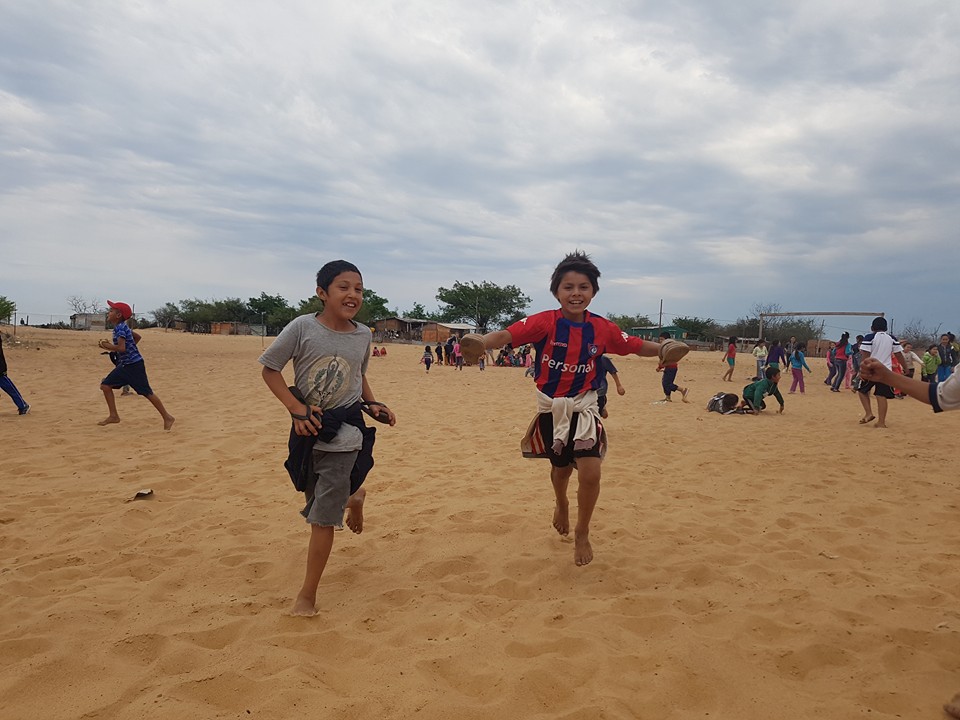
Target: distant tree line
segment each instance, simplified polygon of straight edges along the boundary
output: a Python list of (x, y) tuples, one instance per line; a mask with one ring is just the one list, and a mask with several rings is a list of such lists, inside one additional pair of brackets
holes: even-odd
[[(505, 327), (524, 316), (532, 300), (514, 285), (500, 286), (490, 282), (456, 282), (450, 287), (439, 287), (434, 298), (439, 302), (436, 310), (430, 311), (419, 301), (407, 310), (389, 309), (387, 300), (370, 289), (365, 289), (362, 308), (356, 317), (367, 326), (380, 319), (399, 317), (440, 322), (472, 324), (484, 332)], [(185, 299), (178, 303), (168, 302), (151, 312), (153, 323), (140, 319), (140, 326), (172, 327), (177, 320), (194, 332), (209, 332), (212, 322), (234, 322), (266, 326), (268, 334), (276, 334), (296, 316), (322, 310), (322, 303), (316, 295), (292, 305), (282, 296), (262, 293), (243, 302), (239, 297), (217, 300)], [(692, 339), (712, 340), (717, 337), (757, 338), (760, 334), (759, 314), (784, 312), (777, 303), (756, 303), (750, 315), (725, 324), (712, 319), (693, 316), (677, 316), (664, 324), (684, 328)], [(764, 318), (763, 336), (766, 340), (795, 338), (807, 343), (825, 337), (824, 323), (813, 317), (787, 316)], [(899, 339), (924, 348), (939, 341), (940, 328), (927, 328), (917, 319), (893, 330)], [(608, 314), (608, 318), (624, 330), (636, 327), (653, 327), (657, 325), (648, 315)], [(106, 311), (100, 299), (70, 296), (67, 301), (74, 313)], [(0, 295), (0, 320), (9, 321), (16, 309), (16, 303)]]
[[(355, 318), (368, 326), (378, 320), (395, 316), (442, 322), (471, 323), (482, 329), (502, 327), (522, 317), (531, 300), (516, 286), (508, 285), (502, 287), (490, 282), (464, 283), (458, 281), (450, 288), (439, 287), (435, 298), (441, 303), (436, 311), (427, 311), (420, 302), (407, 311), (392, 310), (388, 309), (388, 300), (369, 288), (364, 289), (362, 307)], [(178, 303), (168, 302), (151, 312), (156, 326), (168, 328), (180, 321), (190, 332), (209, 332), (212, 324), (219, 322), (233, 322), (266, 326), (268, 334), (276, 334), (297, 315), (320, 312), (324, 306), (317, 296), (301, 300), (294, 306), (281, 296), (262, 292), (260, 296), (243, 301), (239, 298), (204, 300), (197, 298), (182, 300)]]

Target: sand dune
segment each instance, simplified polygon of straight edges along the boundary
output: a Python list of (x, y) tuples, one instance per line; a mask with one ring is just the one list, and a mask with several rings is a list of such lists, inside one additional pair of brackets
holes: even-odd
[[(704, 403), (717, 390), (740, 390), (751, 370), (748, 362), (724, 385), (719, 353), (694, 353), (682, 363), (680, 381), (691, 386), (691, 404), (652, 405), (662, 395), (652, 359), (616, 359), (628, 395), (610, 400), (610, 442), (592, 536), (596, 560), (584, 569), (574, 566), (572, 541), (553, 532), (547, 462), (521, 459), (517, 443), (533, 411), (532, 383), (521, 370), (436, 367), (426, 376), (416, 347), (390, 345), (388, 357), (372, 359), (369, 376), (377, 395), (398, 413), (398, 426), (378, 430), (377, 465), (369, 479), (364, 534), (339, 533), (318, 597), (319, 616), (310, 620), (285, 615), (301, 579), (308, 530), (297, 513), (300, 502), (282, 468), (288, 419), (259, 377), (260, 338), (204, 337), (146, 329), (142, 345), (152, 385), (177, 420), (171, 433), (143, 398), (118, 398), (121, 424), (97, 427), (107, 412), (97, 385), (110, 368), (90, 334), (18, 328), (21, 345), (6, 350), (10, 374), (34, 409), (24, 417), (2, 396), (3, 479), (0, 485), (0, 717), (11, 720), (45, 718), (290, 718), (303, 716), (417, 718), (941, 718), (940, 705), (960, 688), (960, 532), (955, 455), (960, 416), (936, 416), (914, 400), (892, 401), (887, 430), (857, 425), (861, 406), (851, 393), (831, 394), (822, 383), (823, 361), (816, 361), (806, 396), (788, 396), (784, 416), (726, 417), (705, 412)], [(153, 489), (151, 498), (125, 502), (143, 487)]]

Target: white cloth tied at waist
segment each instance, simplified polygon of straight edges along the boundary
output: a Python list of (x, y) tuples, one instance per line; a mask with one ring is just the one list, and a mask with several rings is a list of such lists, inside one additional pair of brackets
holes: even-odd
[(573, 450), (584, 450), (592, 448), (598, 441), (597, 434), (597, 422), (600, 418), (598, 404), (598, 393), (594, 390), (588, 390), (575, 397), (566, 397), (552, 398), (537, 390), (538, 413), (551, 413), (553, 420), (553, 438), (552, 449), (555, 454), (559, 454), (568, 440), (573, 413), (579, 413), (582, 417), (578, 420), (576, 433), (573, 439)]

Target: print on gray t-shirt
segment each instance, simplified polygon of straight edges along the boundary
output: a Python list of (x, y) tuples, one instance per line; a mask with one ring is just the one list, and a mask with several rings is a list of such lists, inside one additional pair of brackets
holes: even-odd
[[(293, 360), (295, 384), (309, 404), (325, 409), (349, 406), (361, 399), (362, 377), (368, 366), (371, 342), (371, 331), (359, 322), (353, 330), (345, 332), (334, 331), (321, 324), (315, 315), (304, 315), (296, 318), (284, 328), (274, 342), (263, 353), (258, 362), (271, 369), (281, 372), (288, 361)], [(317, 442), (316, 449), (338, 452), (360, 449), (362, 439), (359, 429), (345, 424), (330, 443)]]

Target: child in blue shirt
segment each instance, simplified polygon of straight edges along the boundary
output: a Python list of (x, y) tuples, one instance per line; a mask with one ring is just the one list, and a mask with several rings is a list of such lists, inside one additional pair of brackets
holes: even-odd
[(114, 324), (112, 343), (102, 339), (98, 344), (101, 349), (118, 353), (117, 366), (102, 381), (100, 387), (104, 395), (108, 408), (108, 417), (97, 424), (103, 426), (121, 422), (117, 411), (114, 390), (127, 385), (131, 386), (137, 394), (147, 398), (163, 418), (164, 430), (170, 430), (175, 420), (166, 410), (159, 398), (150, 387), (145, 368), (144, 360), (137, 347), (135, 335), (126, 322), (132, 315), (132, 310), (127, 303), (108, 301), (109, 311), (107, 320)]
[(803, 373), (804, 368), (808, 373), (812, 372), (805, 360), (804, 352), (806, 348), (806, 344), (798, 344), (789, 357), (789, 361), (793, 378), (789, 393), (793, 394), (799, 385), (800, 395), (805, 393)]

